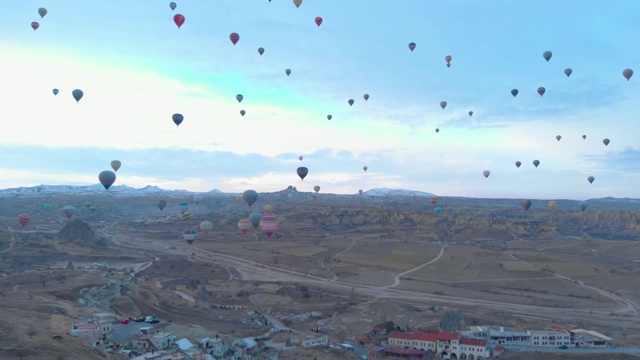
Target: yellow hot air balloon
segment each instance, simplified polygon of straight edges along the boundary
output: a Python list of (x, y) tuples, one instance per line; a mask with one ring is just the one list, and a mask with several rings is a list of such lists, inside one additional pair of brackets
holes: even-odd
[(266, 211), (264, 212), (270, 213), (272, 210), (272, 206), (270, 205), (265, 205), (264, 210)]
[(208, 221), (202, 221), (200, 225), (201, 230), (203, 231), (206, 236), (207, 232), (211, 230), (213, 226), (212, 222)]
[(316, 185), (317, 186), (313, 186), (315, 187), (313, 188), (316, 193), (318, 193), (320, 190), (320, 186)]
[(238, 195), (237, 197), (236, 195), (236, 200), (239, 202), (243, 202), (243, 197), (242, 195)]
[(302, 4), (302, 0), (293, 0), (294, 5), (298, 8), (300, 8), (298, 7)]
[(555, 209), (557, 205), (556, 201), (549, 201), (549, 207), (553, 210)]

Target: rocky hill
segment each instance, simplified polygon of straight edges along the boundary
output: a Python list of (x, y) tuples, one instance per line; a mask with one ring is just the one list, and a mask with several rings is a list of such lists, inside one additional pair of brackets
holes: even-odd
[(77, 218), (70, 221), (59, 231), (58, 236), (59, 239), (63, 240), (80, 242), (84, 244), (94, 244), (103, 245), (107, 243), (103, 240), (97, 239), (95, 234), (90, 225)]

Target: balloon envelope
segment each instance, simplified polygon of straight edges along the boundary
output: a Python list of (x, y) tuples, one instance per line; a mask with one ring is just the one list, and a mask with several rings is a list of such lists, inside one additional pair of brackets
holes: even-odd
[(107, 191), (115, 181), (116, 179), (116, 175), (113, 171), (105, 170), (100, 173), (98, 177), (100, 182), (105, 188)]
[(185, 21), (185, 17), (181, 14), (175, 14), (173, 18), (174, 22), (177, 26), (180, 29), (182, 25), (183, 25)]
[(593, 183), (593, 182), (595, 179), (593, 176), (589, 176), (587, 179), (589, 183)]
[(56, 95), (59, 93), (59, 90), (56, 88), (53, 89), (53, 94)]
[(240, 110), (241, 117), (242, 115), (243, 117), (246, 113), (246, 111), (244, 110)]
[(182, 114), (176, 113), (172, 115), (172, 119), (174, 123), (178, 126), (183, 122), (184, 118), (184, 117)]
[(319, 16), (315, 18), (315, 22), (318, 27), (322, 24), (323, 20), (321, 16), (320, 18)]
[(484, 170), (483, 173), (484, 177), (487, 178), (490, 176), (490, 171), (488, 170)]
[(247, 234), (246, 233), (252, 226), (251, 220), (250, 220), (247, 218), (239, 220), (237, 225), (240, 230), (241, 230), (243, 234)]
[(247, 190), (245, 191), (244, 191), (242, 196), (244, 201), (246, 202), (249, 207), (250, 207), (257, 201), (258, 197), (258, 193), (254, 190)]
[(629, 81), (630, 79), (633, 75), (633, 70), (631, 69), (624, 69), (622, 73), (625, 78)]
[(264, 51), (265, 51), (264, 48), (260, 47), (258, 49), (258, 53), (261, 55), (263, 55)]
[(157, 205), (158, 207), (161, 211), (166, 207), (167, 203), (165, 200), (158, 200)]
[(37, 22), (33, 22), (32, 21), (31, 26), (34, 31), (38, 29), (39, 27), (39, 23)]
[(540, 161), (538, 160), (534, 160), (533, 163), (536, 168), (537, 168), (540, 163)]
[(602, 139), (604, 140), (602, 141), (605, 146), (609, 146), (607, 145), (611, 142), (610, 141), (608, 138), (604, 138), (606, 139)]
[(332, 119), (332, 115), (327, 115), (327, 119), (330, 120)]
[(521, 162), (520, 161), (516, 161), (515, 164), (518, 168), (521, 166)]
[(258, 228), (260, 221), (262, 218), (262, 214), (258, 212), (254, 212), (250, 214), (248, 218), (249, 219), (252, 226), (256, 229)]
[(302, 3), (302, 0), (293, 0), (294, 5), (298, 8)]
[(320, 186), (316, 185), (317, 186), (313, 186), (315, 187), (313, 188), (316, 193), (318, 193), (320, 190)]
[(351, 107), (354, 103), (354, 100), (353, 99), (349, 99), (348, 102)]
[(364, 94), (363, 97), (365, 101), (368, 101), (369, 97), (370, 97), (369, 94)]
[(553, 210), (555, 209), (557, 205), (556, 201), (549, 201), (549, 207)]
[(572, 74), (572, 70), (571, 68), (567, 68), (564, 70), (564, 74), (568, 77)]
[(416, 44), (414, 42), (410, 42), (408, 46), (410, 50), (411, 51), (413, 52), (416, 47)]
[(206, 233), (207, 232), (213, 228), (213, 226), (212, 222), (208, 221), (202, 221), (200, 225), (200, 229), (204, 232)]
[(83, 91), (79, 89), (75, 89), (72, 91), (72, 95), (74, 99), (78, 102), (83, 98)]
[(285, 73), (288, 77), (291, 73), (291, 70), (290, 69), (286, 69), (285, 72)]
[(542, 97), (546, 91), (547, 90), (543, 87), (539, 87), (537, 90), (538, 94)]
[(557, 141), (560, 141), (561, 140), (561, 136), (559, 135), (558, 135), (555, 137)]
[(447, 105), (447, 102), (445, 101), (441, 101), (440, 103), (440, 107), (443, 109), (445, 109)]
[(48, 12), (46, 8), (41, 7), (41, 8), (38, 9), (38, 14), (42, 17), (40, 18), (44, 18), (44, 16), (46, 16)]
[(170, 2), (169, 7), (170, 5), (171, 10), (175, 10), (177, 6), (178, 5), (174, 2)]
[(121, 162), (118, 160), (114, 160), (112, 161), (111, 162), (111, 166), (113, 170), (117, 172), (118, 170), (121, 166)]
[(530, 208), (532, 204), (531, 200), (522, 200), (521, 203), (522, 208), (526, 211)]
[(68, 205), (63, 208), (63, 213), (68, 219), (72, 217), (76, 212), (76, 211), (75, 207), (71, 205)]
[(27, 214), (20, 214), (18, 217), (18, 222), (21, 226), (26, 227), (30, 221), (30, 216)]
[(241, 94), (237, 94), (236, 97), (236, 99), (239, 103), (242, 102), (243, 99), (243, 95)]
[(261, 229), (266, 235), (269, 239), (278, 229), (279, 221), (277, 217), (274, 215), (264, 215), (260, 221), (259, 225)]
[(587, 208), (588, 205), (586, 203), (582, 202), (579, 205), (579, 206), (581, 210), (582, 211), (584, 212)]
[(297, 169), (297, 173), (298, 175), (301, 179), (302, 180), (306, 177), (308, 173), (308, 169), (305, 167), (298, 167)]
[(240, 37), (238, 33), (232, 32), (229, 36), (231, 42), (235, 45), (239, 41)]
[(543, 54), (543, 58), (548, 62), (551, 58), (552, 56), (552, 52), (550, 51), (545, 51)]
[(186, 229), (183, 233), (183, 237), (186, 242), (190, 245), (198, 238), (198, 233), (196, 229), (190, 228), (192, 229)]
[(512, 89), (511, 92), (512, 96), (515, 97), (517, 96), (519, 92), (518, 89)]

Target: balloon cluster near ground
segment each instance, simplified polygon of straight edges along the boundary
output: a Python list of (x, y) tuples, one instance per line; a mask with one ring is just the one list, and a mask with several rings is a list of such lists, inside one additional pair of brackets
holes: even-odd
[[(501, 195), (519, 199), (540, 196), (581, 198), (638, 193), (625, 183), (636, 174), (637, 157), (632, 101), (638, 95), (633, 68), (639, 57), (636, 51), (615, 41), (616, 31), (631, 20), (624, 14), (610, 34), (603, 31), (597, 37), (612, 48), (599, 44), (575, 44), (577, 38), (587, 38), (592, 30), (587, 24), (590, 16), (620, 16), (618, 5), (598, 5), (591, 9), (573, 9), (577, 24), (560, 15), (567, 4), (550, 5), (544, 10), (521, 4), (512, 11), (532, 16), (515, 29), (503, 6), (493, 4), (484, 18), (475, 14), (476, 4), (460, 10), (455, 4), (438, 4), (431, 15), (423, 3), (397, 5), (370, 3), (366, 7), (334, 1), (265, 0), (242, 6), (230, 0), (214, 4), (173, 2), (120, 7), (121, 20), (105, 28), (110, 9), (58, 3), (30, 9), (10, 9), (11, 25), (8, 48), (23, 49), (3, 66), (19, 74), (37, 72), (20, 78), (14, 90), (2, 90), (15, 122), (0, 139), (11, 146), (48, 145), (55, 148), (99, 148), (85, 168), (70, 155), (56, 161), (76, 164), (72, 172), (84, 181), (98, 180), (107, 192), (113, 184), (169, 184), (176, 188), (198, 186), (240, 193), (249, 188), (259, 192), (281, 189), (295, 182), (315, 202), (321, 193), (359, 193), (371, 187), (413, 188), (445, 195)], [(30, 156), (31, 170), (7, 163), (2, 169), (28, 172), (27, 179), (35, 178), (38, 157)], [(18, 59), (36, 58), (34, 54), (47, 55), (15, 69)], [(461, 18), (453, 25), (442, 19), (456, 14)], [(571, 41), (556, 35), (571, 28)], [(193, 151), (193, 155), (169, 156), (179, 150)], [(275, 216), (264, 222), (267, 229), (278, 223)], [(28, 88), (30, 109), (22, 102)], [(74, 64), (57, 70), (66, 58)], [(542, 21), (536, 31), (528, 26), (537, 20)], [(102, 55), (101, 61), (93, 58), (94, 49)]]

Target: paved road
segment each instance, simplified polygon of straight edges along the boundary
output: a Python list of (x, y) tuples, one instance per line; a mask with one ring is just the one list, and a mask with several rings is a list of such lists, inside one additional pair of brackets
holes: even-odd
[(640, 331), (640, 322), (637, 313), (631, 312), (628, 317), (612, 317), (610, 312), (629, 311), (630, 307), (627, 303), (628, 299), (624, 299), (622, 308), (613, 307), (599, 310), (562, 308), (509, 303), (494, 301), (432, 294), (424, 292), (395, 289), (390, 286), (372, 286), (333, 280), (290, 270), (286, 270), (233, 256), (182, 244), (173, 249), (166, 247), (166, 241), (156, 240), (134, 241), (129, 237), (105, 234), (108, 238), (121, 247), (150, 252), (168, 253), (182, 255), (195, 253), (197, 258), (202, 261), (215, 263), (223, 266), (232, 265), (240, 272), (245, 280), (268, 281), (286, 281), (311, 284), (317, 287), (324, 288), (340, 293), (347, 297), (351, 292), (352, 288), (360, 294), (380, 299), (419, 306), (430, 306), (435, 304), (490, 308), (508, 312), (526, 318), (550, 321), (550, 320), (581, 321), (594, 325), (610, 326), (619, 326), (622, 321), (627, 329)]

